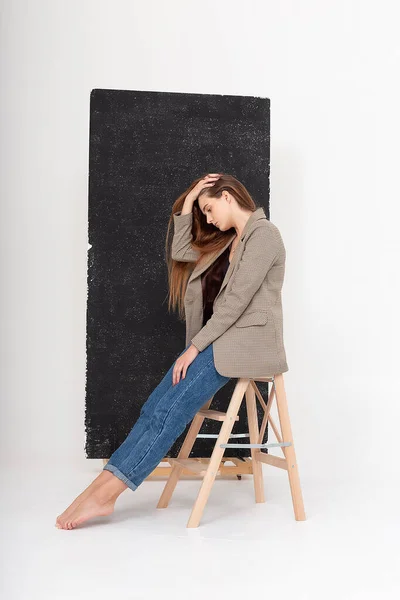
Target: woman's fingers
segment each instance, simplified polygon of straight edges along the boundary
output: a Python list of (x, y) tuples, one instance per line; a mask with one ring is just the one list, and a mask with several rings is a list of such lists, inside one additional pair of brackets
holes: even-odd
[(204, 184), (202, 185), (207, 186), (211, 186), (215, 184), (216, 180), (218, 180), (220, 176), (220, 174), (209, 174), (207, 175), (206, 175), (204, 179), (203, 178)]
[(178, 382), (178, 378), (179, 366), (177, 365), (175, 365), (173, 372), (173, 385), (174, 385)]
[(183, 372), (182, 380), (186, 375), (187, 366), (184, 364), (181, 365), (177, 365), (174, 367), (173, 374), (173, 385), (174, 385), (180, 381), (181, 377), (180, 378), (181, 372), (182, 370)]

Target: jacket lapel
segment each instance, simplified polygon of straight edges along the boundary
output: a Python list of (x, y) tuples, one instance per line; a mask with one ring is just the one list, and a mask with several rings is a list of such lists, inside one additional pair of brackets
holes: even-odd
[(238, 259), (238, 256), (241, 255), (241, 249), (239, 250), (239, 244), (242, 245), (245, 237), (249, 230), (252, 224), (256, 221), (262, 218), (266, 218), (265, 212), (262, 207), (258, 207), (250, 216), (242, 232), (241, 237), (236, 250), (235, 251), (220, 288), (215, 298), (214, 302), (218, 297), (221, 293), (223, 289), (227, 284), (228, 282), (235, 264)]
[[(202, 274), (223, 252), (229, 245), (236, 236), (234, 232), (228, 239), (225, 245), (219, 250), (217, 254), (205, 261), (202, 265), (198, 265), (194, 268), (190, 277), (189, 278), (188, 283)], [(243, 240), (253, 222), (261, 218), (266, 218), (264, 208), (260, 207), (253, 211), (248, 219), (242, 232), (240, 242), (239, 240), (238, 246)], [(236, 258), (239, 254), (237, 250), (235, 250), (233, 257), (217, 295), (217, 298), (223, 287), (227, 284), (235, 262)]]

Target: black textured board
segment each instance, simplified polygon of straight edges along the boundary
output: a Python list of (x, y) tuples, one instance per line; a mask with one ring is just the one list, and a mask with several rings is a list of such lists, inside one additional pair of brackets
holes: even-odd
[[(185, 346), (185, 323), (167, 309), (167, 268), (165, 260), (165, 239), (173, 202), (195, 178), (206, 172), (224, 172), (232, 174), (245, 184), (258, 206), (262, 205), (269, 219), (270, 99), (260, 97), (166, 92), (93, 89), (90, 96), (89, 207), (88, 219), (89, 235), (88, 266), (86, 407), (85, 418), (87, 458), (108, 458), (123, 441), (138, 418), (141, 407)], [(225, 411), (237, 380), (233, 377), (214, 397), (212, 408)], [(216, 438), (197, 438), (190, 457), (210, 457)], [(244, 399), (232, 433), (248, 433)], [(189, 425), (170, 448), (167, 457), (177, 457)], [(218, 433), (222, 423), (205, 420), (200, 433)], [(227, 449), (224, 456), (250, 457), (250, 449)], [(269, 388), (267, 383), (257, 383), (266, 402)], [(248, 438), (231, 438), (229, 442), (250, 443)], [(264, 412), (257, 401), (260, 424)], [(267, 442), (268, 427), (263, 441)]]

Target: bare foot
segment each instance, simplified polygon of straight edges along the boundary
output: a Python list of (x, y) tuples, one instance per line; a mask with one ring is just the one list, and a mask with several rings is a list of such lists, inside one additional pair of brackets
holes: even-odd
[(129, 487), (111, 472), (111, 478), (107, 481), (103, 482), (103, 484), (98, 486), (87, 496), (71, 510), (67, 509), (57, 520), (56, 527), (63, 529), (72, 529), (87, 520), (96, 516), (107, 516), (113, 512), (116, 500), (120, 494)]
[(95, 479), (72, 503), (63, 513), (56, 518), (56, 522), (55, 526), (61, 525), (61, 520), (65, 521), (65, 519), (71, 515), (81, 502), (92, 494), (95, 490), (106, 482), (112, 479), (115, 476), (109, 471), (103, 470)]
[(112, 499), (105, 502), (96, 496), (96, 491), (93, 494), (82, 501), (70, 515), (65, 518), (60, 518), (58, 527), (62, 529), (72, 529), (89, 519), (98, 516), (106, 516), (110, 514), (114, 511), (115, 499)]

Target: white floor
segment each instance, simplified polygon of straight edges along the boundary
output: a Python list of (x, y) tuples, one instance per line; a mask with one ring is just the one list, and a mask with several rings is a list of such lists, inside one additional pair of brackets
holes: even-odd
[(246, 597), (279, 599), (362, 600), (384, 598), (388, 600), (400, 598), (399, 498), (397, 492), (371, 478), (370, 482), (335, 482), (301, 477), (307, 521), (295, 522), (286, 472), (264, 465), (266, 503), (255, 504), (252, 476), (243, 476), (242, 480), (216, 480), (199, 527), (195, 529), (185, 528), (201, 480), (180, 480), (168, 509), (155, 509), (165, 484), (163, 480), (146, 481), (134, 492), (128, 489), (119, 497), (113, 516), (94, 519), (71, 531), (54, 528), (55, 519), (103, 468), (101, 460), (83, 460), (80, 464), (9, 464), (2, 468), (2, 518), (1, 597), (10, 600), (99, 600), (119, 597), (125, 600), (163, 598), (185, 599)]

